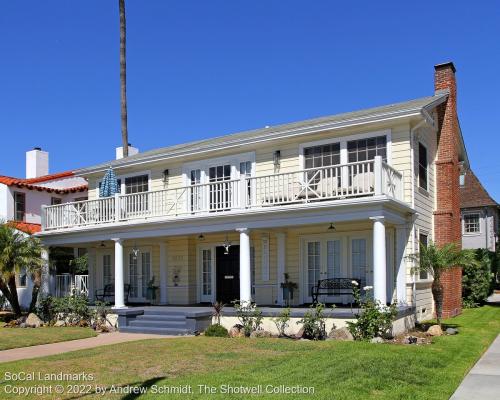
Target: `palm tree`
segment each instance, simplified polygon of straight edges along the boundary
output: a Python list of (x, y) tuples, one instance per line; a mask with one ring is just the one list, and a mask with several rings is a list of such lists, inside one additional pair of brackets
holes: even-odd
[[(9, 302), (16, 317), (21, 316), (21, 310), (17, 294), (16, 275), (24, 268), (34, 276), (34, 285), (32, 299), (32, 303), (30, 309), (34, 307), (40, 286), (41, 282), (41, 268), (43, 264), (43, 260), (41, 256), (41, 246), (39, 240), (31, 236), (27, 236), (8, 224), (0, 224), (0, 290)], [(34, 304), (33, 297), (35, 298)]]
[(121, 127), (122, 137), (123, 157), (128, 157), (128, 138), (127, 115), (126, 79), (126, 25), (125, 4), (125, 0), (119, 0), (120, 35), (120, 77), (121, 99)]
[(438, 246), (431, 242), (427, 246), (421, 243), (419, 253), (409, 256), (409, 258), (415, 261), (416, 265), (413, 269), (412, 273), (426, 272), (432, 275), (433, 279), (432, 288), (431, 288), (436, 308), (436, 316), (438, 325), (441, 325), (443, 302), (443, 287), (441, 279), (444, 272), (455, 267), (462, 267), (466, 265), (470, 265), (476, 263), (473, 251), (467, 250), (461, 250), (456, 244), (452, 243), (446, 244), (442, 246)]

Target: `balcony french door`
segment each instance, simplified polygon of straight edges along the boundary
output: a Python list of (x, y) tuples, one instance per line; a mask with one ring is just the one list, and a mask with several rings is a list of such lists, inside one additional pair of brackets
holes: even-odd
[(223, 164), (221, 165), (213, 166), (209, 167), (209, 208), (210, 212), (227, 210), (231, 208), (233, 194), (231, 189), (232, 187), (230, 182), (231, 178), (231, 164)]

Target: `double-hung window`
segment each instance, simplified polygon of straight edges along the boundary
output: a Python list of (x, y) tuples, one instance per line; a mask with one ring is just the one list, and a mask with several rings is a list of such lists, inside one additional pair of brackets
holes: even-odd
[(332, 143), (328, 144), (309, 147), (304, 149), (304, 166), (307, 171), (307, 179), (310, 184), (318, 184), (322, 179), (334, 177), (340, 177), (340, 174), (336, 168), (325, 168), (330, 167), (340, 164), (341, 160), (340, 151), (341, 153), (340, 143)]
[[(420, 233), (419, 236), (419, 246), (420, 252), (422, 248), (426, 248), (428, 245), (428, 235), (423, 233)], [(428, 279), (428, 272), (426, 271), (421, 271), (420, 270), (419, 275), (420, 280), (424, 280)]]
[(149, 175), (140, 175), (138, 176), (129, 177), (125, 178), (125, 193), (130, 194), (146, 192), (148, 191)]
[(476, 212), (472, 213), (465, 213), (463, 216), (463, 232), (466, 234), (471, 234), (480, 233), (480, 213)]
[(387, 139), (385, 135), (381, 136), (364, 139), (352, 140), (347, 142), (348, 158), (349, 163), (366, 161), (373, 160), (377, 156), (381, 156), (384, 162), (387, 162)]
[(418, 154), (418, 169), (419, 187), (420, 187), (426, 190), (428, 189), (428, 156), (426, 147), (421, 143), (419, 143)]
[(16, 221), (24, 221), (25, 217), (26, 209), (26, 197), (25, 193), (18, 192), (14, 192), (14, 216)]

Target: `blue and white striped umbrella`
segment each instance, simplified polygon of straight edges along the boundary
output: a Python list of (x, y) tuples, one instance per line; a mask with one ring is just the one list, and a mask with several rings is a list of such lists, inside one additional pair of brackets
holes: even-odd
[(114, 196), (114, 194), (118, 193), (118, 185), (116, 177), (114, 172), (112, 168), (110, 167), (104, 176), (100, 186), (100, 197), (107, 197)]

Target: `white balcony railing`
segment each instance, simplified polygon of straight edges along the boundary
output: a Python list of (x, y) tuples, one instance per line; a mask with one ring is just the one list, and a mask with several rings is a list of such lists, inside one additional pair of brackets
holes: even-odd
[(398, 200), (403, 200), (403, 185), (402, 174), (382, 161), (378, 156), (375, 160), (261, 176), (206, 183), (177, 188), (131, 194), (117, 195), (113, 197), (42, 207), (42, 225), (44, 231), (92, 225), (99, 225), (139, 219), (225, 212), (229, 211), (307, 203), (384, 194)]
[(77, 293), (81, 294), (88, 295), (88, 275), (80, 275), (62, 274), (60, 275), (56, 275), (56, 297), (62, 297), (67, 296), (73, 293)]

